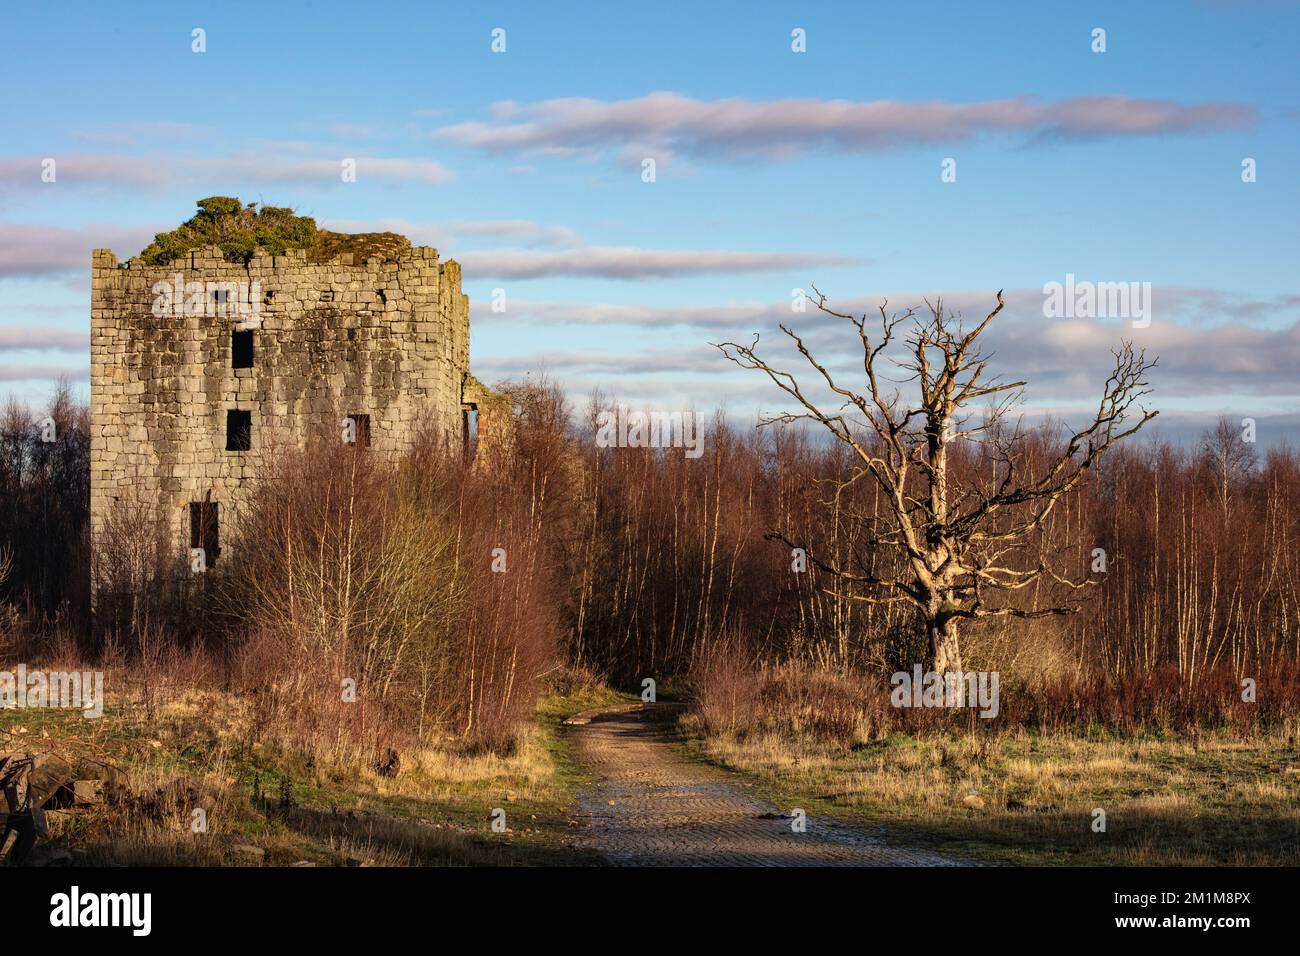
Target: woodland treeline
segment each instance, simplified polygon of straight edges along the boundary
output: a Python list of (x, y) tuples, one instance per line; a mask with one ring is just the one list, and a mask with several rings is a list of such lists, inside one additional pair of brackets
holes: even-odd
[[(842, 674), (885, 674), (925, 660), (924, 636), (906, 605), (871, 605), (766, 535), (775, 528), (827, 555), (884, 563), (893, 558), (860, 553), (881, 513), (880, 493), (865, 482), (842, 487), (846, 453), (799, 426), (743, 428), (718, 415), (707, 421), (704, 456), (688, 460), (679, 449), (598, 448), (592, 438), (600, 397), (575, 409), (556, 385), (512, 385), (522, 416), (512, 446), (477, 464), (440, 452), (436, 440), (401, 462), (323, 442), (277, 459), (245, 519), (222, 544), (244, 558), (218, 563), (200, 585), (157, 533), (146, 502), (124, 502), (93, 581), (87, 534), (88, 413), (61, 388), (45, 410), (9, 403), (0, 425), (0, 596), (6, 659), (72, 647), (85, 656), (156, 660), (163, 652), (206, 653), (244, 681), (293, 672), (294, 688), (277, 683), (278, 709), (300, 721), (344, 719), (310, 712), (314, 681), (356, 675), (376, 703), (368, 720), (399, 723), (417, 733), (438, 726), (491, 740), (507, 738), (553, 675), (583, 669), (631, 690), (645, 677), (690, 688), (725, 655), (743, 670), (794, 665)], [(1046, 553), (1070, 573), (1098, 576), (1072, 616), (980, 622), (967, 632), (967, 666), (1001, 670), (1012, 697), (1051, 687), (1060, 699), (1113, 696), (1117, 688), (1234, 687), (1242, 677), (1295, 674), (1300, 651), (1300, 455), (1283, 447), (1257, 452), (1226, 419), (1193, 447), (1178, 447), (1148, 435), (1117, 448), (1065, 499), (1017, 557), (1027, 567)], [(1048, 423), (1025, 435), (1017, 446), (1027, 468), (1059, 451), (1061, 427)], [(953, 473), (976, 476), (992, 464), (973, 442), (953, 450)], [(45, 443), (35, 423), (48, 415), (56, 424), (58, 440)], [(90, 611), (92, 586), (112, 593)], [(1045, 595), (1027, 592), (1008, 599), (1040, 604)], [(506, 570), (492, 567), (500, 548)]]

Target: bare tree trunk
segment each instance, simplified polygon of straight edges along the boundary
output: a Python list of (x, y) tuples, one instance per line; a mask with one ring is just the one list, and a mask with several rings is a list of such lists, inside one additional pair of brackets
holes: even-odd
[(927, 626), (932, 662), (932, 670), (937, 673), (964, 672), (958, 637), (958, 620), (954, 617), (941, 616), (927, 621)]

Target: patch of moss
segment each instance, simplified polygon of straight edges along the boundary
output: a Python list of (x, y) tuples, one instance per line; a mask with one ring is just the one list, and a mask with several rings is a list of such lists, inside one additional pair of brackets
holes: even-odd
[(349, 234), (318, 230), (315, 243), (308, 248), (307, 259), (312, 262), (329, 262), (344, 253), (353, 253), (355, 264), (361, 264), (367, 258), (376, 258), (390, 262), (410, 252), (412, 245), (409, 239), (399, 234), (391, 232)]
[(156, 235), (154, 241), (140, 255), (149, 265), (161, 265), (184, 256), (193, 249), (217, 245), (228, 260), (247, 262), (258, 250), (280, 256), (290, 249), (305, 249), (310, 262), (327, 262), (343, 253), (352, 253), (357, 264), (369, 257), (393, 259), (411, 249), (411, 241), (393, 232), (347, 234), (318, 229), (314, 218), (295, 215), (291, 208), (244, 204), (236, 197), (213, 196), (198, 201), (196, 215), (176, 229)]

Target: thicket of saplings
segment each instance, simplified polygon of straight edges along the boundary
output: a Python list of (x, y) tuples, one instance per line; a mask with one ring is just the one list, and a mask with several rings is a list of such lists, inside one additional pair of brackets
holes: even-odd
[[(122, 495), (92, 567), (88, 545), (88, 414), (62, 389), (40, 414), (11, 402), (0, 423), (0, 535), (5, 666), (43, 656), (116, 662), (145, 685), (170, 678), (215, 683), (254, 702), (262, 728), (303, 751), (361, 757), (440, 736), (480, 747), (507, 748), (551, 681), (592, 673), (623, 689), (638, 690), (644, 677), (690, 695), (706, 727), (735, 734), (772, 725), (846, 744), (895, 731), (972, 725), (1128, 734), (1215, 726), (1246, 734), (1285, 723), (1300, 704), (1299, 457), (1285, 448), (1253, 456), (1224, 428), (1209, 432), (1197, 448), (1177, 448), (1149, 437), (1117, 449), (1059, 507), (1014, 562), (1049, 554), (1069, 576), (1087, 573), (1097, 548), (1106, 553), (1106, 570), (1073, 617), (981, 623), (962, 632), (967, 668), (1000, 673), (998, 717), (980, 721), (970, 709), (892, 708), (889, 674), (926, 662), (926, 641), (906, 606), (868, 604), (813, 565), (797, 571), (789, 548), (764, 537), (773, 528), (814, 544), (829, 558), (868, 560), (883, 572), (897, 556), (859, 552), (884, 510), (870, 485), (835, 486), (849, 465), (841, 451), (796, 428), (754, 429), (712, 419), (701, 458), (686, 458), (680, 449), (597, 448), (593, 407), (572, 408), (556, 386), (513, 386), (523, 414), (510, 447), (474, 465), (447, 449), (436, 429), (398, 462), (325, 436), (303, 448), (268, 449), (247, 510), (222, 522), (222, 552), (204, 574), (193, 573), (150, 502)], [(1017, 445), (1027, 471), (1057, 448), (1059, 431), (1048, 424)], [(953, 475), (974, 475), (989, 465), (976, 445), (954, 453)], [(49, 414), (58, 440), (44, 443), (31, 422)], [(1028, 608), (1046, 596), (1012, 593)]]

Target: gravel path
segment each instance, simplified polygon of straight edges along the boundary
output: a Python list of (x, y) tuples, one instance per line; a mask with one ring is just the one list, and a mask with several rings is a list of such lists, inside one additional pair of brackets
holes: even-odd
[(916, 866), (961, 865), (961, 861), (932, 852), (901, 846), (808, 815), (805, 832), (795, 833), (786, 807), (781, 810), (746, 793), (744, 785), (726, 772), (688, 759), (671, 747), (662, 728), (646, 710), (621, 708), (578, 717), (568, 730), (579, 758), (602, 779), (579, 806), (584, 824), (579, 837), (614, 865), (721, 866)]

